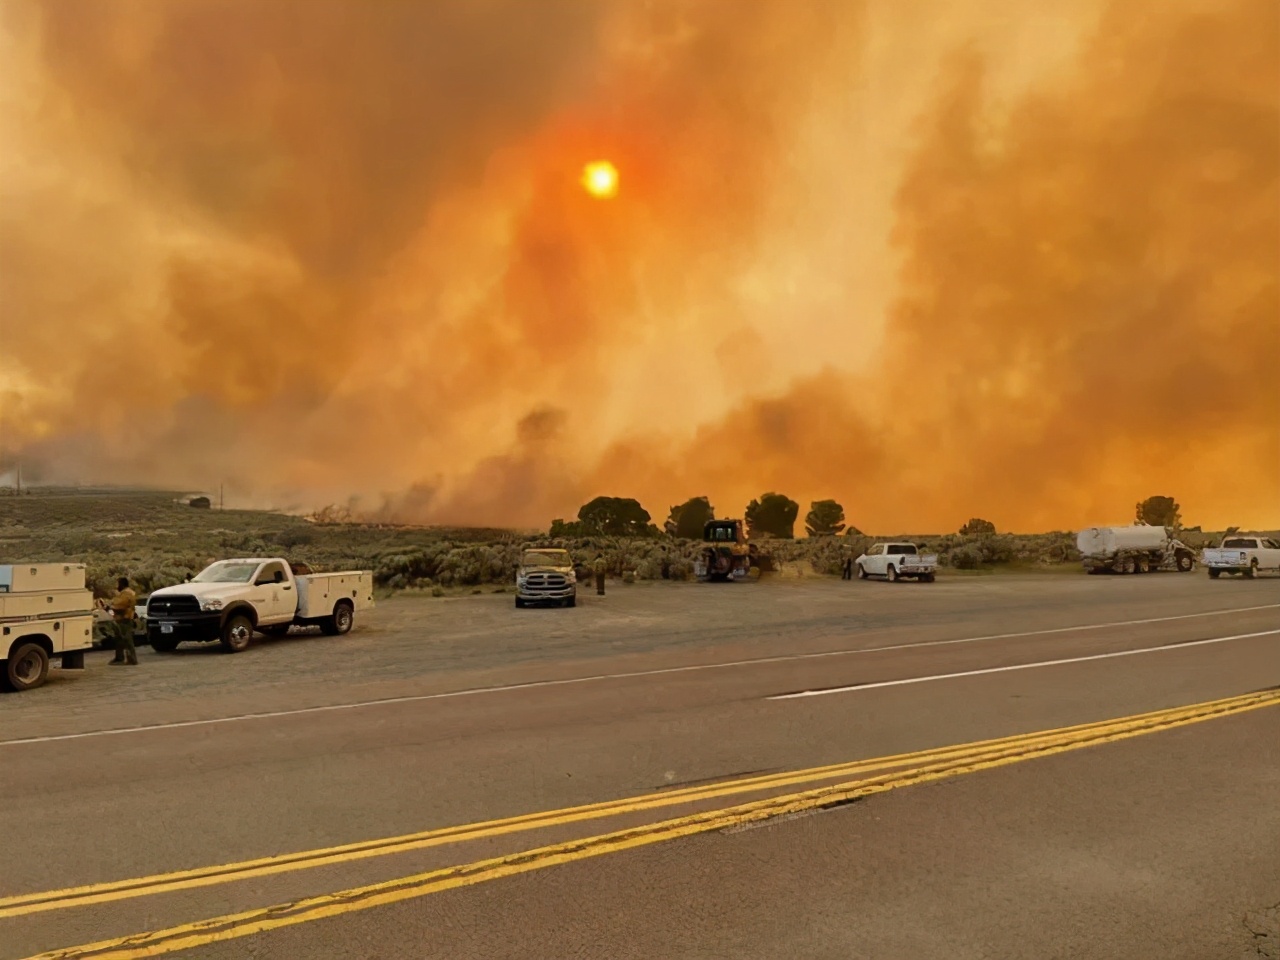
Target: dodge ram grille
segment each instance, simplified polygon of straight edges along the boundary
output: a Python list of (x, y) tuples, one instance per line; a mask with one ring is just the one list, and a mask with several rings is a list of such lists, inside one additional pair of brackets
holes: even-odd
[(146, 613), (149, 619), (180, 616), (200, 613), (200, 603), (194, 596), (182, 595), (152, 597), (147, 604)]

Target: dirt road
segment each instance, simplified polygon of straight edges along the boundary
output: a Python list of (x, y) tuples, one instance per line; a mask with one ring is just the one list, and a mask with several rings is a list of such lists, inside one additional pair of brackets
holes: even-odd
[(265, 640), (235, 657), (198, 647), (163, 656), (144, 649), (139, 669), (106, 668), (104, 656), (38, 690), (0, 703), (0, 960), (103, 941), (56, 956), (314, 957), (1118, 957), (1262, 958), (1280, 942), (1273, 908), (1280, 903), (1280, 698), (1266, 690), (1280, 686), (1280, 580), (1224, 582), (1174, 574), (1107, 578), (1062, 575), (954, 578), (927, 585), (806, 580), (730, 585), (616, 585), (574, 609), (515, 610), (510, 595), (387, 601), (349, 636)]

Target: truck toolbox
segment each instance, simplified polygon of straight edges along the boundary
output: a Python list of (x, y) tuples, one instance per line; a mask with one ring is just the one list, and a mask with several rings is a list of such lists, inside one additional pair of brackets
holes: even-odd
[(84, 564), (38, 563), (24, 564), (0, 565), (0, 593), (47, 592), (86, 589), (86, 569)]
[[(73, 648), (79, 646), (82, 639), (87, 646), (92, 646), (92, 615), (82, 615), (63, 618), (53, 618), (37, 620), (19, 620), (0, 624), (0, 657), (5, 653), (13, 642), (24, 636), (43, 636), (50, 640), (54, 653), (59, 653), (69, 646)], [(81, 637), (82, 621), (87, 621), (88, 633)]]
[(343, 598), (352, 600), (355, 610), (362, 610), (373, 605), (372, 576), (370, 572), (347, 571), (335, 573), (308, 574), (297, 577), (298, 593), (297, 615), (299, 619), (312, 619), (327, 616), (332, 613), (335, 602)]
[(92, 614), (94, 604), (92, 592), (82, 589), (72, 589), (41, 592), (11, 593), (0, 592), (0, 620), (25, 619), (82, 613)]
[(62, 636), (63, 646), (59, 652), (83, 650), (92, 646), (94, 618), (92, 614), (86, 614), (68, 617), (62, 621)]

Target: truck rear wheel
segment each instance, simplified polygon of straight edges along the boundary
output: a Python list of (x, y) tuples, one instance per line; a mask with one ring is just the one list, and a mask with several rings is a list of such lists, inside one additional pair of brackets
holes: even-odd
[(49, 668), (49, 660), (47, 652), (39, 644), (33, 643), (19, 644), (3, 663), (4, 668), (0, 675), (0, 681), (7, 690), (18, 692), (35, 688), (45, 683)]
[(898, 573), (894, 565), (890, 564), (887, 569), (887, 578), (889, 582), (898, 582)]
[(1135, 568), (1134, 572), (1144, 574), (1150, 572), (1150, 562), (1148, 558), (1144, 557), (1140, 557), (1135, 562)]
[(1222, 571), (1218, 569), (1210, 568), (1208, 571), (1209, 578), (1216, 579), (1221, 576)]
[(346, 601), (341, 601), (335, 607), (333, 615), (325, 620), (322, 624), (322, 632), (332, 636), (348, 634), (353, 626), (354, 614), (352, 605)]
[(221, 637), (221, 644), (224, 650), (233, 653), (240, 652), (248, 647), (252, 639), (254, 627), (249, 617), (243, 614), (236, 614), (229, 618), (224, 625)]

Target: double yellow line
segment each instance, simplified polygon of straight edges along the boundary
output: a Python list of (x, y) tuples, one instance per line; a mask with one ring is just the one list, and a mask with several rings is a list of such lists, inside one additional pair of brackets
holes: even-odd
[(1169, 710), (953, 747), (738, 780), (306, 852), (136, 879), (0, 899), (0, 918), (142, 896), (387, 855), (441, 845), (731, 796), (810, 784), (888, 768), (889, 773), (830, 784), (640, 826), (365, 886), (145, 933), (41, 954), (27, 960), (136, 960), (287, 927), (614, 852), (822, 808), (902, 787), (957, 776), (1280, 704), (1280, 691), (1267, 691)]

